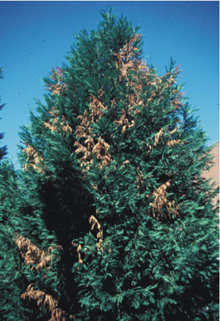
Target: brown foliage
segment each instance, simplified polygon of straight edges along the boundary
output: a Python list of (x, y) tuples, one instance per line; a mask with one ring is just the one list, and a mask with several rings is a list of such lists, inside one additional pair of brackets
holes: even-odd
[(34, 290), (34, 284), (30, 284), (27, 288), (25, 294), (24, 292), (21, 296), (22, 299), (26, 299), (27, 298), (30, 300), (35, 300), (37, 304), (40, 308), (44, 307), (50, 311), (52, 311), (57, 307), (58, 303), (58, 301), (51, 296), (42, 291), (38, 290)]
[[(84, 114), (77, 117), (82, 122), (77, 126), (75, 134), (76, 133), (76, 138), (83, 137), (87, 137), (88, 135), (92, 135), (91, 130), (90, 124), (96, 122), (104, 115), (104, 111), (108, 108), (104, 106), (100, 100), (93, 95), (91, 95), (90, 98), (90, 102), (89, 109), (88, 111), (84, 111)], [(100, 88), (99, 92), (98, 90), (99, 98), (101, 98), (102, 97), (104, 93), (102, 89)]]
[(28, 143), (24, 142), (25, 143), (27, 147), (22, 150), (22, 152), (27, 154), (26, 163), (24, 166), (24, 169), (27, 170), (30, 165), (32, 168), (40, 173), (44, 172), (44, 166), (43, 164), (44, 160), (42, 156), (39, 156), (39, 155), (35, 149), (31, 146)]
[[(166, 133), (167, 135), (168, 133), (170, 141), (169, 139), (167, 142), (165, 142), (167, 146), (172, 147), (176, 146), (177, 145), (182, 143), (182, 140), (180, 139), (174, 139), (172, 136), (174, 133), (178, 131), (178, 127), (177, 126), (174, 130), (170, 131), (166, 130)], [(162, 127), (156, 135), (155, 135), (154, 139), (153, 146), (149, 144), (148, 146), (148, 150), (149, 149), (147, 153), (149, 154), (153, 149), (155, 147), (158, 145), (159, 141), (162, 141), (162, 139), (165, 133), (165, 129), (163, 128)]]
[(113, 54), (117, 59), (115, 62), (116, 67), (119, 71), (119, 81), (123, 80), (121, 79), (127, 77), (127, 74), (128, 70), (133, 69), (139, 65), (140, 65), (139, 68), (143, 70), (144, 66), (145, 65), (137, 63), (137, 60), (132, 60), (137, 56), (138, 52), (138, 48), (134, 47), (134, 42), (136, 42), (140, 36), (141, 35), (133, 35), (133, 36), (130, 41), (125, 44), (125, 46), (120, 49), (118, 53), (113, 53)]
[(129, 125), (129, 121), (127, 117), (126, 116), (126, 112), (123, 108), (122, 110), (122, 115), (120, 119), (119, 120), (115, 120), (114, 123), (121, 127), (121, 131), (123, 135), (126, 132), (127, 128), (130, 128), (134, 126), (135, 124), (134, 120), (133, 119)]
[(28, 298), (30, 300), (35, 300), (41, 311), (44, 307), (47, 311), (51, 312), (51, 317), (48, 321), (66, 321), (75, 320), (75, 317), (72, 315), (68, 316), (66, 312), (58, 308), (58, 300), (54, 299), (51, 295), (47, 294), (43, 291), (34, 289), (34, 285), (33, 283), (27, 286), (26, 292), (21, 295), (21, 298), (24, 299)]
[(174, 146), (182, 143), (182, 140), (178, 139), (176, 140), (174, 140), (168, 141), (167, 145), (170, 147), (173, 147)]
[[(83, 168), (83, 172), (89, 170), (91, 165), (93, 162), (93, 156), (96, 156), (97, 159), (101, 161), (100, 164), (100, 168), (109, 164), (111, 160), (111, 155), (109, 154), (109, 150), (110, 146), (100, 137), (92, 133), (91, 124), (98, 121), (104, 114), (104, 111), (108, 109), (102, 104), (100, 100), (93, 95), (91, 95), (90, 99), (90, 103), (89, 110), (84, 112), (84, 114), (77, 117), (81, 122), (76, 128), (75, 135), (76, 133), (76, 138), (85, 138), (84, 143), (80, 143), (77, 141), (73, 144), (78, 148), (74, 151), (78, 154), (81, 153), (84, 155), (79, 159)], [(100, 99), (104, 93), (101, 87), (98, 93)], [(97, 142), (95, 144), (95, 137)]]
[(53, 84), (48, 84), (47, 86), (49, 90), (50, 91), (51, 91), (53, 95), (60, 95), (61, 91), (62, 93), (65, 88), (66, 88), (66, 84), (64, 84), (62, 80), (63, 74), (63, 70), (61, 68), (57, 67), (57, 70), (53, 69), (52, 68), (52, 72), (51, 79), (55, 81), (56, 81), (56, 83), (52, 85)]
[[(171, 184), (171, 183), (170, 179), (168, 181), (155, 190), (152, 195), (154, 198), (153, 202), (149, 203), (152, 209), (152, 213), (153, 217), (158, 219), (168, 216), (171, 220), (171, 214), (174, 214), (176, 217), (179, 213), (178, 212), (178, 206), (175, 206), (175, 201), (169, 201), (167, 197), (167, 188), (169, 188)], [(149, 198), (149, 195), (147, 195), (147, 198)]]
[[(19, 249), (24, 260), (25, 264), (30, 265), (32, 270), (37, 270), (41, 268), (45, 268), (51, 261), (53, 257), (51, 251), (55, 248), (51, 245), (46, 252), (41, 250), (28, 239), (22, 236), (17, 236), (16, 234), (15, 242)], [(65, 312), (58, 308), (58, 300), (53, 298), (51, 295), (47, 294), (43, 291), (34, 289), (34, 283), (30, 283), (23, 294), (21, 294), (21, 298), (24, 299), (28, 298), (30, 302), (30, 300), (34, 300), (42, 311), (43, 307), (47, 311), (51, 312), (51, 317), (49, 321), (64, 321), (75, 320), (75, 317), (72, 315), (68, 316)], [(55, 246), (57, 247), (61, 249), (61, 246)], [(46, 279), (46, 272), (44, 276)]]
[(159, 132), (155, 135), (154, 142), (153, 146), (156, 147), (159, 142), (159, 140), (163, 137), (164, 131), (164, 130), (162, 127)]
[(84, 167), (84, 170), (88, 170), (93, 162), (93, 156), (95, 155), (97, 159), (101, 161), (99, 167), (102, 168), (103, 166), (107, 166), (110, 162), (111, 160), (111, 156), (108, 151), (109, 151), (110, 146), (100, 137), (99, 136), (98, 141), (95, 145), (93, 138), (89, 135), (85, 141), (85, 145), (87, 146), (84, 146), (77, 141), (74, 144), (77, 148), (75, 152), (78, 154), (83, 152), (83, 156), (79, 159), (81, 163), (81, 166)]
[(95, 156), (96, 154), (97, 159), (100, 159), (101, 161), (100, 168), (104, 167), (102, 166), (106, 166), (110, 163), (111, 159), (111, 155), (109, 153), (110, 146), (100, 137), (99, 136), (97, 144), (95, 144), (92, 150), (92, 152)]
[(97, 245), (97, 249), (99, 249), (103, 252), (104, 251), (102, 246), (103, 240), (103, 231), (101, 226), (97, 219), (92, 215), (89, 219), (89, 223), (92, 224), (91, 229), (92, 231), (96, 227), (98, 231), (97, 235), (98, 241)]
[[(82, 247), (80, 243), (78, 246), (77, 245), (77, 244), (73, 242), (72, 243), (73, 247), (75, 247), (77, 246), (76, 252), (77, 252), (78, 258), (78, 262), (79, 264), (83, 264), (83, 262), (81, 254)], [(80, 269), (78, 265), (77, 270), (79, 270)]]
[[(115, 65), (119, 72), (119, 83), (123, 78), (127, 78), (127, 85), (132, 91), (127, 95), (129, 106), (129, 113), (133, 112), (135, 114), (140, 112), (140, 108), (136, 108), (141, 105), (148, 107), (149, 103), (156, 98), (157, 100), (158, 106), (163, 98), (163, 93), (167, 88), (171, 88), (176, 82), (174, 77), (180, 72), (177, 67), (173, 72), (169, 72), (163, 76), (153, 76), (149, 69), (148, 69), (143, 61), (137, 59), (138, 51), (134, 44), (138, 39), (141, 35), (136, 35), (131, 38), (131, 40), (123, 46), (118, 52), (113, 54), (116, 58)], [(148, 86), (152, 90), (149, 98), (144, 102), (141, 96), (144, 84)], [(180, 94), (170, 102), (174, 106), (174, 110), (178, 108), (181, 104), (179, 100), (181, 94)], [(136, 71), (132, 75), (132, 77), (128, 77), (128, 71)], [(123, 128), (123, 132), (127, 130), (125, 126)], [(175, 95), (179, 92), (178, 91), (172, 93)]]
[[(103, 248), (103, 230), (100, 223), (99, 222), (95, 217), (96, 216), (91, 215), (89, 219), (89, 223), (91, 224), (91, 230), (94, 230), (96, 227), (97, 232), (97, 236), (96, 234), (98, 241), (97, 246), (97, 250), (99, 250), (103, 253), (106, 249)], [(72, 242), (72, 244), (75, 248), (77, 246), (77, 249), (76, 249), (78, 257), (78, 263), (82, 264), (83, 262), (81, 255), (81, 252), (82, 248), (81, 244), (77, 245), (76, 243)], [(88, 248), (85, 248), (85, 254), (87, 254)], [(112, 250), (108, 248), (107, 250), (109, 254), (111, 251)], [(79, 270), (79, 266), (77, 269)]]
[[(90, 100), (90, 121), (92, 122), (96, 122), (104, 115), (104, 111), (108, 109), (102, 104), (102, 102), (93, 95), (91, 95)], [(98, 96), (100, 97), (102, 96), (104, 92), (99, 90), (100, 91), (98, 92), (102, 94)]]
[(23, 258), (26, 265), (30, 265), (32, 270), (37, 270), (40, 268), (45, 268), (51, 261), (53, 257), (51, 253), (51, 251), (55, 248), (51, 246), (47, 249), (47, 254), (46, 252), (41, 250), (28, 239), (20, 235), (20, 236), (16, 235), (15, 242), (15, 243), (18, 247), (21, 253), (22, 258)]
[(77, 138), (82, 137), (86, 137), (86, 136), (91, 134), (90, 119), (89, 115), (87, 111), (85, 111), (83, 115), (80, 115), (76, 118), (82, 121), (81, 122), (77, 127), (75, 133)]
[(49, 114), (52, 116), (49, 122), (44, 122), (44, 126), (52, 131), (59, 132), (59, 126), (63, 131), (63, 132), (67, 134), (71, 134), (72, 133), (72, 129), (70, 125), (66, 122), (66, 119), (64, 115), (62, 115), (62, 119), (60, 122), (59, 116), (59, 112), (54, 106), (50, 112), (49, 110)]
[(81, 265), (83, 262), (81, 257), (81, 253), (80, 253), (82, 248), (81, 244), (79, 244), (76, 251), (77, 251), (78, 257), (78, 261)]
[[(127, 86), (131, 88), (134, 91), (127, 95), (129, 106), (129, 114), (133, 110), (134, 114), (140, 112), (138, 108), (134, 108), (143, 104), (143, 100), (139, 97), (142, 91), (143, 85), (143, 81), (142, 77), (146, 78), (146, 74), (148, 74), (148, 70), (144, 62), (137, 59), (136, 57), (138, 54), (138, 48), (134, 47), (134, 43), (139, 39), (140, 35), (134, 35), (129, 42), (125, 44), (125, 46), (118, 51), (120, 52), (112, 54), (116, 57), (115, 65), (119, 72), (119, 83), (123, 78), (127, 78)], [(132, 75), (132, 79), (128, 79), (128, 71), (136, 71), (136, 73)], [(122, 130), (123, 132), (127, 129), (124, 126)]]
[(55, 308), (52, 312), (51, 315), (51, 319), (48, 320), (51, 321), (68, 321), (72, 320), (74, 321), (76, 320), (74, 316), (72, 315), (68, 316), (65, 311), (64, 311), (59, 308)]

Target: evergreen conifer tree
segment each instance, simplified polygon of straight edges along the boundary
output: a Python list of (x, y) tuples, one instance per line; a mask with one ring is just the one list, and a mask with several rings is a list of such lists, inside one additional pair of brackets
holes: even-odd
[[(16, 171), (13, 165), (9, 159), (1, 159), (0, 165), (0, 244), (1, 248), (0, 257), (0, 320), (24, 321), (35, 320), (56, 320), (56, 315), (60, 316), (60, 319), (66, 315), (65, 311), (61, 310), (58, 299), (60, 291), (63, 293), (62, 280), (58, 279), (59, 261), (61, 256), (62, 248), (57, 244), (57, 240), (55, 234), (49, 231), (43, 219), (42, 203), (38, 194), (37, 181), (35, 176), (31, 176), (24, 171)], [(6, 154), (6, 147), (1, 149), (1, 158)]]
[[(23, 320), (77, 320), (118, 320), (123, 321), (136, 320), (157, 321), (162, 320), (189, 321), (217, 320), (218, 282), (217, 241), (218, 237), (216, 207), (212, 201), (216, 193), (202, 175), (202, 171), (211, 167), (211, 162), (206, 145), (207, 139), (182, 94), (182, 86), (177, 83), (179, 71), (172, 61), (164, 76), (159, 76), (154, 68), (145, 64), (142, 59), (142, 41), (137, 29), (123, 17), (117, 20), (111, 11), (102, 13), (102, 20), (96, 31), (78, 33), (74, 46), (68, 56), (68, 64), (54, 70), (45, 81), (48, 90), (44, 103), (38, 102), (37, 114), (31, 114), (31, 126), (23, 128), (20, 135), (22, 143), (20, 157), (23, 168), (18, 193), (12, 200), (21, 200), (22, 206), (13, 207), (19, 215), (19, 233), (15, 227), (12, 233), (17, 233), (14, 241), (21, 264), (25, 272), (19, 272), (24, 283), (19, 288), (24, 307)], [(35, 254), (35, 259), (30, 255), (32, 249)], [(10, 207), (5, 217), (13, 211)]]

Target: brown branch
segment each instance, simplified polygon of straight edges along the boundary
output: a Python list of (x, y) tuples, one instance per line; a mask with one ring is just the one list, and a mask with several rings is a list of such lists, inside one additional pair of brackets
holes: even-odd
[(30, 265), (32, 270), (37, 270), (40, 268), (45, 268), (51, 261), (53, 257), (51, 253), (51, 251), (55, 248), (63, 248), (60, 246), (54, 246), (56, 247), (50, 246), (48, 249), (46, 254), (46, 252), (41, 250), (28, 239), (20, 235), (16, 235), (15, 239), (15, 243), (18, 247), (21, 253), (22, 259), (23, 257), (25, 265)]
[(89, 219), (89, 223), (92, 224), (91, 229), (92, 231), (96, 227), (98, 231), (97, 235), (98, 241), (97, 245), (97, 249), (99, 249), (103, 252), (104, 250), (102, 246), (103, 240), (103, 231), (101, 226), (97, 219), (92, 215)]

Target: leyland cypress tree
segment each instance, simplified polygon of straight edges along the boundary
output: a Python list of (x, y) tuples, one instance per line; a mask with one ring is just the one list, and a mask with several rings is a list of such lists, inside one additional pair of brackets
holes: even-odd
[[(42, 310), (38, 317), (47, 320), (47, 313), (51, 312), (51, 320), (71, 319), (82, 320), (183, 320), (217, 320), (217, 289), (218, 285), (217, 238), (217, 210), (212, 201), (215, 193), (201, 173), (212, 165), (206, 145), (207, 139), (182, 92), (182, 86), (178, 84), (179, 69), (172, 61), (164, 76), (159, 76), (153, 66), (147, 66), (142, 59), (140, 33), (123, 16), (119, 20), (110, 12), (102, 12), (102, 20), (96, 31), (78, 33), (74, 46), (68, 56), (68, 64), (54, 70), (45, 81), (48, 90), (44, 103), (38, 102), (37, 114), (31, 114), (31, 126), (22, 128), (21, 139), (23, 143), (21, 157), (24, 177), (30, 182), (40, 210), (35, 222), (43, 222), (45, 234), (41, 235), (37, 245), (47, 247), (43, 242), (52, 236), (56, 245), (60, 245), (62, 249), (56, 260), (57, 264), (51, 278), (36, 276), (21, 297), (46, 309), (45, 297), (50, 294), (53, 303), (42, 317)], [(34, 211), (29, 211), (25, 216), (32, 219)], [(51, 281), (55, 274), (57, 283), (55, 288)], [(22, 232), (15, 242), (23, 242)], [(26, 253), (22, 251), (24, 262)]]
[(62, 288), (62, 281), (58, 280), (58, 270), (61, 248), (57, 243), (55, 235), (48, 231), (42, 218), (42, 212), (34, 184), (28, 179), (14, 170), (13, 165), (6, 161), (1, 163), (0, 172), (0, 235), (1, 252), (0, 273), (1, 276), (0, 293), (1, 304), (0, 309), (1, 320), (49, 320), (52, 311), (60, 309), (58, 299), (59, 293)]
[(9, 159), (1, 159), (6, 153), (6, 146), (0, 150), (0, 245), (1, 249), (0, 254), (0, 320), (24, 321), (35, 320), (55, 320), (56, 315), (61, 317), (66, 315), (65, 311), (61, 310), (58, 300), (59, 294), (63, 289), (62, 284), (62, 280), (58, 280), (60, 253), (62, 250), (61, 246), (57, 244), (56, 234), (48, 230), (44, 220), (43, 221), (42, 204), (38, 193), (37, 182), (35, 176), (31, 176), (24, 171), (16, 171), (13, 165)]
[[(89, 191), (93, 196), (96, 214), (90, 216), (91, 230), (82, 238), (76, 241), (79, 261), (74, 266), (79, 287), (79, 300), (84, 309), (81, 313), (82, 320), (209, 320), (216, 319), (217, 285), (217, 216), (212, 203), (213, 193), (208, 184), (202, 177), (202, 171), (209, 167), (209, 159), (207, 152), (205, 134), (192, 114), (190, 107), (182, 96), (182, 87), (176, 83), (180, 68), (174, 68), (173, 62), (164, 76), (158, 76), (154, 68), (145, 66), (140, 58), (140, 45), (141, 36), (132, 30), (129, 38), (123, 36), (124, 44), (119, 49), (112, 44), (115, 38), (120, 39), (114, 19), (106, 14), (102, 26), (97, 35), (97, 48), (102, 48), (101, 41), (109, 46), (103, 55), (106, 65), (104, 71), (89, 72), (86, 64), (94, 55), (89, 52), (91, 38), (81, 40), (82, 62), (80, 66), (82, 78), (86, 67), (89, 75), (80, 81), (88, 81), (91, 89), (90, 105), (78, 117), (79, 123), (76, 129), (76, 151)], [(71, 63), (73, 67), (76, 60), (73, 52)], [(98, 82), (100, 75), (103, 75), (103, 82)], [(100, 60), (95, 59), (94, 65), (99, 64)]]
[[(80, 114), (84, 112), (85, 106), (89, 106), (91, 99), (95, 100), (94, 91), (104, 82), (103, 73), (107, 64), (109, 64), (109, 78), (112, 69), (117, 78), (117, 71), (112, 63), (112, 56), (106, 43), (102, 43), (102, 48), (97, 49), (97, 33), (93, 35), (87, 50), (97, 56), (96, 74), (91, 71), (92, 82), (96, 87), (93, 91), (89, 81), (88, 68), (91, 61), (85, 61), (89, 58), (85, 55), (85, 60), (79, 55), (81, 48), (83, 56), (83, 43), (90, 38), (84, 30), (77, 38), (77, 49), (73, 49), (74, 59), (74, 67), (70, 66), (54, 69), (45, 81), (48, 92), (45, 96), (45, 103), (38, 102), (37, 114), (31, 114), (31, 127), (23, 127), (20, 137), (23, 143), (20, 156), (25, 175), (36, 183), (38, 196), (42, 204), (43, 214), (43, 219), (49, 231), (55, 233), (58, 242), (62, 247), (62, 258), (60, 264), (59, 277), (64, 283), (64, 287), (59, 299), (59, 305), (70, 315), (79, 309), (75, 275), (72, 271), (72, 266), (78, 257), (73, 245), (72, 240), (86, 234), (90, 228), (89, 217), (95, 213), (95, 209), (93, 197), (88, 188), (87, 184), (81, 171), (81, 167), (78, 161), (78, 155), (75, 151), (76, 135), (75, 131), (79, 123)], [(128, 40), (134, 30), (124, 17), (116, 26), (112, 25), (118, 36), (106, 26), (104, 32), (111, 32), (118, 42), (112, 44), (118, 51), (124, 44), (124, 35)], [(95, 78), (98, 73), (98, 69), (103, 70), (98, 85)], [(103, 39), (111, 41), (107, 37), (102, 34)], [(100, 58), (100, 66), (98, 61)]]

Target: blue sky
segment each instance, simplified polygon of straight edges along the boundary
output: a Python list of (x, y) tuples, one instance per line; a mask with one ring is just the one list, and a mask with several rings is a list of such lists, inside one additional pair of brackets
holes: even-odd
[(143, 53), (147, 63), (153, 64), (159, 75), (165, 74), (165, 66), (169, 65), (172, 56), (182, 71), (179, 81), (184, 84), (184, 91), (189, 98), (189, 103), (200, 110), (197, 113), (204, 129), (210, 137), (209, 144), (215, 143), (219, 138), (219, 8), (219, 2), (215, 1), (90, 1), (60, 1), (38, 2), (0, 1), (0, 65), (4, 70), (4, 79), (0, 81), (0, 92), (1, 102), (6, 104), (4, 108), (0, 113), (0, 131), (5, 133), (3, 144), (8, 146), (8, 155), (18, 168), (17, 158), (19, 139), (18, 133), (21, 125), (29, 124), (29, 112), (36, 108), (35, 99), (43, 100), (43, 96), (45, 92), (42, 79), (47, 76), (53, 67), (61, 66), (74, 41), (74, 34), (84, 28), (88, 30), (95, 29), (100, 21), (100, 10), (105, 9), (109, 6), (115, 8), (115, 13), (125, 15), (135, 26), (140, 25), (140, 32), (144, 37)]

